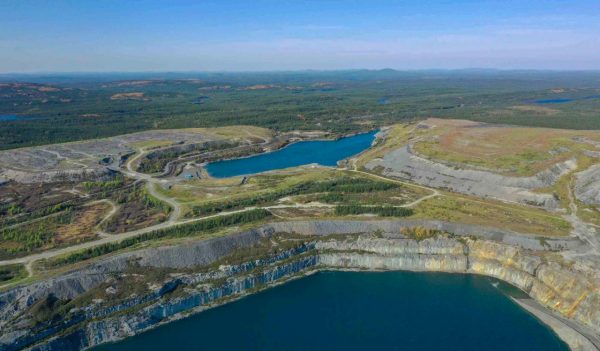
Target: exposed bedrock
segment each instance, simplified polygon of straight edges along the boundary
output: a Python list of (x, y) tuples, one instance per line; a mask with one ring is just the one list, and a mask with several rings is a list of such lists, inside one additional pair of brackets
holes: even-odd
[(137, 143), (155, 140), (168, 140), (176, 144), (199, 144), (214, 140), (214, 136), (204, 133), (182, 130), (157, 130), (129, 134), (102, 139), (42, 146), (0, 151), (0, 179), (17, 181), (23, 183), (51, 182), (63, 179), (78, 180), (94, 177), (100, 177), (110, 171), (109, 166), (116, 167), (120, 159), (135, 152), (133, 145)]
[(563, 175), (576, 168), (576, 161), (568, 160), (557, 164), (533, 176), (527, 177), (510, 177), (480, 170), (455, 168), (444, 164), (425, 159), (412, 153), (408, 145), (388, 153), (382, 158), (369, 161), (365, 167), (372, 170), (378, 167), (383, 167), (382, 171), (384, 175), (413, 181), (420, 184), (436, 188), (445, 188), (456, 192), (483, 197), (527, 204), (543, 207), (549, 209), (559, 209), (559, 204), (552, 194), (536, 193), (530, 190), (551, 186)]
[(83, 181), (90, 180), (109, 179), (110, 177), (115, 171), (100, 165), (83, 169), (72, 169), (56, 171), (43, 171), (39, 172), (23, 171), (11, 169), (4, 169), (0, 168), (0, 179), (9, 180), (13, 180), (20, 183), (30, 184), (41, 183), (48, 183), (62, 181)]
[(586, 204), (593, 205), (600, 205), (600, 164), (591, 167), (581, 172), (577, 173), (575, 185), (575, 194), (576, 198)]
[[(407, 221), (300, 221), (275, 223), (230, 236), (172, 246), (142, 250), (116, 255), (75, 271), (24, 287), (15, 288), (0, 295), (0, 350), (15, 350), (31, 347), (36, 350), (77, 350), (126, 337), (275, 284), (323, 269), (408, 270), (483, 274), (504, 280), (522, 289), (542, 305), (567, 319), (583, 331), (584, 336), (573, 329), (566, 338), (573, 349), (594, 350), (589, 340), (600, 334), (600, 282), (593, 271), (580, 269), (574, 262), (564, 259), (558, 251), (562, 249), (574, 250), (579, 244), (576, 239), (539, 239), (521, 235), (517, 241), (517, 234), (494, 229), (441, 222)], [(127, 275), (126, 279), (141, 279), (140, 275), (151, 276), (155, 270), (172, 272), (151, 283), (153, 288), (143, 294), (129, 294), (111, 304), (95, 301), (73, 309), (50, 321), (32, 325), (28, 312), (51, 294), (61, 300), (73, 299), (87, 293), (108, 291), (116, 276)], [(434, 236), (416, 241), (406, 229), (415, 227), (444, 228), (444, 233), (435, 232)], [(138, 275), (131, 274), (130, 267), (136, 267)], [(242, 257), (238, 263), (231, 263), (235, 257)], [(243, 252), (253, 254), (244, 257)]]

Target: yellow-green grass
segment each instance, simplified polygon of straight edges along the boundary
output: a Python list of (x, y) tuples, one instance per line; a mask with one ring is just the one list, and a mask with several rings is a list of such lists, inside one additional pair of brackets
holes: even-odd
[(28, 274), (25, 268), (22, 264), (12, 264), (8, 265), (0, 266), (0, 286), (4, 287), (5, 286), (12, 285), (22, 280), (28, 276)]
[(549, 236), (568, 236), (572, 226), (558, 214), (549, 213), (543, 210), (526, 206), (507, 204), (490, 200), (483, 200), (466, 196), (456, 196), (452, 194), (444, 194), (444, 196), (436, 197), (423, 201), (414, 207), (415, 213), (412, 218), (432, 219), (480, 225), (506, 229), (521, 233)]
[(600, 209), (596, 206), (586, 205), (580, 203), (578, 206), (577, 216), (584, 221), (595, 225), (600, 227)]
[(389, 127), (386, 137), (375, 146), (360, 154), (356, 161), (356, 165), (357, 169), (362, 169), (366, 163), (374, 159), (383, 157), (385, 154), (390, 152), (407, 144), (411, 137), (415, 129), (416, 123), (410, 123), (408, 124), (397, 124)]
[(230, 127), (222, 127), (213, 129), (215, 134), (225, 137), (258, 137), (267, 139), (274, 136), (274, 132), (270, 129), (253, 126), (232, 126)]
[[(167, 196), (173, 197), (178, 201), (184, 204), (198, 204), (209, 202), (224, 200), (231, 200), (237, 197), (243, 197), (280, 190), (286, 189), (298, 184), (309, 181), (320, 181), (342, 176), (338, 171), (324, 167), (313, 167), (303, 166), (250, 176), (244, 184), (241, 184), (243, 177), (236, 177), (221, 179), (212, 178), (198, 179), (184, 182), (174, 185), (171, 189), (167, 190), (161, 189)], [(352, 176), (349, 172), (346, 176)]]
[(575, 137), (584, 137), (595, 140), (600, 139), (600, 133), (593, 131), (581, 131), (540, 128), (514, 127), (483, 125), (476, 122), (457, 120), (428, 119), (423, 123), (431, 127), (427, 129), (418, 129), (412, 134), (419, 139), (415, 143), (413, 148), (415, 152), (429, 159), (453, 164), (479, 167), (510, 176), (528, 176), (544, 170), (555, 164), (579, 156), (584, 149), (593, 149), (592, 145), (574, 140)]
[(145, 140), (143, 141), (139, 141), (131, 143), (129, 145), (134, 148), (139, 149), (150, 149), (154, 148), (167, 146), (171, 145), (175, 143), (175, 141), (171, 140)]
[[(340, 197), (340, 204), (346, 204), (382, 205), (398, 206), (401, 205), (405, 205), (431, 194), (431, 191), (421, 188), (401, 185), (395, 188), (384, 190), (361, 193), (335, 194)], [(313, 201), (325, 202), (322, 198), (328, 194), (310, 194), (308, 195), (301, 195), (293, 197), (295, 201), (301, 203), (307, 203)]]

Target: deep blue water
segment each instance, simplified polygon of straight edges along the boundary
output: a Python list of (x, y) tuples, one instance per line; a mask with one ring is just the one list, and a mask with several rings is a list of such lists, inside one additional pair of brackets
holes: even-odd
[(126, 351), (133, 350), (157, 351), (172, 350), (184, 351), (191, 350), (312, 350), (403, 350), (520, 351), (542, 351), (568, 350), (567, 346), (548, 328), (509, 299), (494, 280), (480, 276), (439, 273), (388, 272), (325, 272), (291, 282), (163, 326), (115, 344), (105, 345), (94, 350)]
[(214, 177), (221, 178), (241, 175), (258, 173), (271, 170), (291, 167), (314, 163), (326, 166), (335, 166), (338, 161), (359, 153), (369, 147), (374, 139), (375, 131), (371, 132), (343, 138), (333, 141), (304, 141), (295, 143), (276, 151), (245, 158), (220, 161), (208, 164), (206, 168), (209, 174)]

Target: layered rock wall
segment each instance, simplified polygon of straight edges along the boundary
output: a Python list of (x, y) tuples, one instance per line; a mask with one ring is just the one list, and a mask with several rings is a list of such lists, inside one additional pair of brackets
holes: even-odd
[[(434, 271), (480, 274), (499, 278), (520, 288), (541, 304), (597, 335), (600, 334), (600, 283), (590, 272), (582, 271), (555, 252), (548, 252), (548, 245), (558, 251), (561, 247), (578, 246), (569, 239), (558, 239), (550, 244), (529, 240), (515, 241), (514, 233), (485, 229), (477, 235), (471, 231), (478, 228), (441, 222), (431, 223), (399, 221), (324, 221), (320, 222), (287, 222), (271, 224), (232, 236), (174, 246), (143, 250), (114, 256), (74, 272), (0, 294), (0, 350), (16, 350), (32, 346), (34, 350), (77, 350), (124, 338), (214, 305), (220, 304), (275, 284), (323, 269), (397, 270)], [(96, 290), (120, 272), (125, 272), (132, 265), (151, 270), (186, 269), (157, 282), (151, 293), (126, 298), (110, 306), (96, 303), (68, 313), (61, 320), (46, 322), (34, 327), (27, 323), (27, 314), (31, 307), (50, 293), (62, 299), (71, 299)], [(403, 228), (409, 228), (417, 224), (438, 228), (456, 227), (456, 233), (442, 234), (422, 240), (416, 240), (404, 235)], [(234, 264), (223, 264), (223, 259), (254, 247), (262, 247), (260, 256)]]

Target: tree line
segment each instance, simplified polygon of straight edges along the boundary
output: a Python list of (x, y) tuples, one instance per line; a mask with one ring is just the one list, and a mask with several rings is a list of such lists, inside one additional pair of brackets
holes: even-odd
[(370, 214), (375, 214), (386, 217), (405, 217), (409, 216), (413, 214), (413, 210), (409, 208), (389, 206), (373, 206), (351, 205), (339, 205), (335, 207), (335, 214), (340, 216), (347, 215)]
[(399, 187), (396, 183), (357, 178), (344, 177), (326, 181), (308, 181), (293, 186), (289, 188), (251, 196), (247, 197), (216, 202), (211, 202), (191, 207), (194, 216), (212, 214), (230, 210), (252, 206), (267, 204), (287, 196), (328, 192), (331, 193), (361, 193), (386, 190)]
[(193, 236), (206, 231), (211, 231), (216, 229), (258, 221), (270, 216), (270, 212), (263, 209), (255, 209), (239, 213), (197, 221), (192, 223), (175, 226), (150, 232), (134, 237), (125, 239), (119, 242), (105, 244), (75, 252), (63, 257), (58, 258), (48, 263), (51, 266), (56, 266), (73, 263), (96, 257), (129, 247), (142, 242), (151, 240), (169, 238)]

